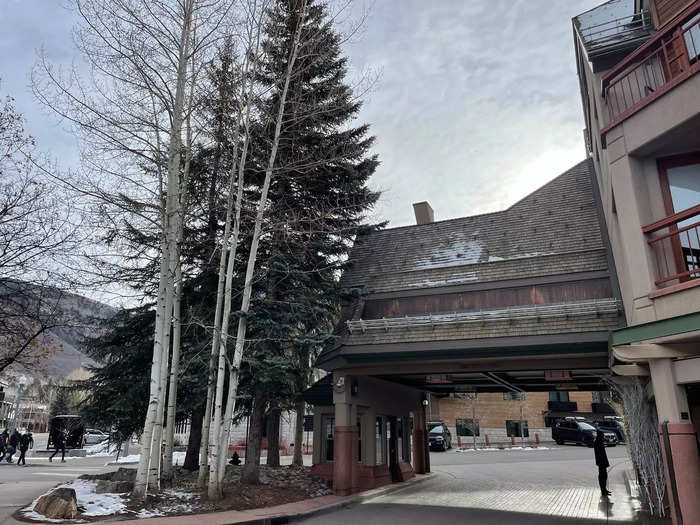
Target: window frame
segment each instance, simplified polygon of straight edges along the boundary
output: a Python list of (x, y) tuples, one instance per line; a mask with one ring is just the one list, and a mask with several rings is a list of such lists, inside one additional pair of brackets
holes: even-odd
[[(696, 151), (657, 159), (657, 168), (663, 204), (666, 218), (685, 210), (675, 210), (673, 203), (668, 174), (669, 169), (696, 164), (700, 164), (700, 151)], [(679, 238), (672, 236), (670, 239), (674, 262), (678, 271), (684, 271), (687, 265)], [(685, 282), (698, 278), (686, 275), (679, 278), (679, 282)], [(668, 232), (677, 232), (679, 227), (675, 224), (668, 225)]]

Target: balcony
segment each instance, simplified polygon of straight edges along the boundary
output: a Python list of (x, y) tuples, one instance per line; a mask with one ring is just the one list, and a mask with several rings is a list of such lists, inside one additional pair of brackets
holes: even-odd
[(609, 123), (602, 131), (603, 133), (620, 123), (699, 71), (700, 65), (700, 1), (696, 1), (677, 17), (673, 22), (609, 71), (603, 78), (603, 91), (607, 104), (609, 115)]
[(682, 289), (700, 284), (700, 204), (644, 227), (643, 231), (648, 237), (647, 241), (653, 251), (657, 271), (655, 285), (675, 289)]

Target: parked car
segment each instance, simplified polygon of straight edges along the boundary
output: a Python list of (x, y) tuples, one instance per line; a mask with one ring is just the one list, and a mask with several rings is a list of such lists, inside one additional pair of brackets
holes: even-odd
[(84, 444), (94, 444), (99, 443), (107, 439), (110, 436), (106, 433), (96, 429), (86, 429), (84, 435)]
[(602, 430), (606, 432), (610, 432), (614, 433), (617, 437), (619, 443), (624, 443), (626, 440), (625, 429), (623, 424), (620, 418), (614, 417), (607, 417), (602, 421), (598, 421), (595, 425), (597, 429)]
[(451, 438), (451, 434), (446, 425), (441, 424), (433, 427), (428, 434), (430, 448), (438, 450), (445, 451), (452, 448)]
[[(586, 445), (592, 448), (597, 432), (596, 428), (590, 423), (573, 419), (564, 419), (556, 423), (552, 430), (552, 437), (558, 445), (562, 445), (567, 442)], [(604, 439), (606, 446), (615, 446), (618, 441), (616, 434), (612, 432), (604, 432)]]

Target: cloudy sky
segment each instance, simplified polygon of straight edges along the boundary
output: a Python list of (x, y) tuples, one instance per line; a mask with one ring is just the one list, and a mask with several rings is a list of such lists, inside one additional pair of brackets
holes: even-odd
[[(377, 138), (376, 150), (382, 163), (372, 183), (385, 193), (375, 214), (395, 226), (414, 223), (411, 203), (428, 199), (440, 220), (498, 210), (508, 206), (584, 158), (581, 105), (573, 55), (571, 17), (602, 3), (602, 0), (374, 0), (363, 30), (346, 45), (354, 77), (367, 70), (380, 74), (366, 100), (360, 119), (370, 123)], [(0, 63), (0, 95), (11, 94), (28, 122), (28, 130), (37, 137), (40, 147), (68, 165), (75, 158), (77, 149), (71, 136), (33, 101), (28, 76), (38, 49), (43, 47), (53, 62), (67, 64), (74, 58), (71, 40), (72, 13), (62, 8), (62, 0), (0, 0)], [(359, 2), (357, 12), (367, 5)]]

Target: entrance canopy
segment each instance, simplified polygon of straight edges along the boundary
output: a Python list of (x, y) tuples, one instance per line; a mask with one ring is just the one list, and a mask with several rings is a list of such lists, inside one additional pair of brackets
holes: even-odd
[(317, 366), (337, 373), (372, 376), (435, 393), (576, 390), (604, 390), (603, 377), (609, 373), (608, 352), (609, 332), (623, 325), (622, 308), (611, 256), (597, 203), (593, 168), (589, 161), (583, 161), (505, 211), (373, 232), (358, 239), (350, 257), (351, 268), (343, 275), (342, 286), (355, 299), (346, 304), (337, 330), (338, 344), (322, 353)]

